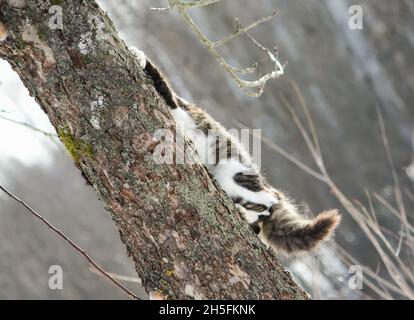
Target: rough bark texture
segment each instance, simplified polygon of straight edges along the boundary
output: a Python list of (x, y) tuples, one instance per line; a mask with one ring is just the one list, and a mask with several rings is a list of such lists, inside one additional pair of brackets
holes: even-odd
[[(8, 38), (0, 43), (0, 57), (8, 61), (46, 113), (77, 165), (91, 183), (113, 218), (147, 292), (156, 292), (171, 299), (196, 298), (219, 299), (306, 299), (306, 293), (295, 284), (291, 277), (278, 263), (273, 254), (264, 248), (240, 216), (230, 200), (216, 186), (202, 165), (156, 165), (151, 155), (157, 142), (151, 136), (159, 128), (175, 129), (167, 108), (153, 84), (138, 67), (133, 57), (119, 38), (111, 22), (93, 1), (1, 1), (0, 3), (0, 20), (8, 31)], [(64, 30), (52, 30), (47, 26), (51, 16), (48, 11), (51, 3), (63, 6)]]

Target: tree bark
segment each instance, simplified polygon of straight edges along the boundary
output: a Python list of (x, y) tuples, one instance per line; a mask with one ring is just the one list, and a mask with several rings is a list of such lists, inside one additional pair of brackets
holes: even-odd
[[(78, 167), (96, 190), (106, 209), (112, 216), (146, 290), (171, 299), (203, 298), (208, 299), (306, 299), (307, 295), (280, 265), (273, 254), (263, 246), (240, 215), (232, 202), (213, 181), (204, 167), (198, 163), (182, 165), (155, 164), (153, 157), (154, 148), (159, 142), (152, 135), (159, 128), (176, 129), (167, 107), (152, 82), (138, 66), (136, 60), (119, 37), (110, 20), (94, 1), (12, 1), (0, 0), (0, 23), (8, 37), (0, 43), (0, 57), (8, 61), (49, 118)], [(52, 30), (49, 26), (51, 4), (63, 7), (63, 29)]]

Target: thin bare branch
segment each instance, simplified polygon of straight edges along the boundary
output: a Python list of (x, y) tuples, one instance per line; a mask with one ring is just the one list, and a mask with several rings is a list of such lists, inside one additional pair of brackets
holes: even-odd
[[(127, 276), (109, 272), (105, 271), (105, 272), (113, 278), (120, 281), (132, 283), (135, 283), (139, 285), (142, 285), (142, 282), (140, 278), (136, 277)], [(100, 271), (93, 267), (91, 267), (88, 269), (92, 272), (101, 276), (103, 276), (103, 275)]]
[(229, 65), (229, 69), (230, 68), (235, 72), (239, 73), (240, 74), (250, 74), (258, 70), (258, 63), (254, 63), (252, 66), (244, 68), (240, 69), (242, 68), (233, 67)]
[[(373, 195), (377, 200), (378, 201), (386, 207), (390, 213), (391, 213), (396, 217), (399, 219), (401, 219), (401, 215), (399, 211), (394, 207), (385, 199), (380, 195), (379, 194), (374, 192)], [(407, 228), (409, 228), (411, 232), (414, 232), (414, 226), (412, 226), (407, 220)]]
[[(386, 132), (384, 120), (380, 109), (378, 105), (376, 105), (376, 108), (380, 125), (381, 133), (382, 138), (388, 161), (392, 175), (394, 183), (394, 194), (395, 198), (401, 217), (401, 238), (406, 234), (410, 242), (414, 244), (414, 241), (409, 230), (406, 229), (407, 221), (407, 217), (401, 189), (398, 176), (396, 172), (394, 161), (390, 149), (388, 139)], [(402, 241), (402, 238), (399, 240)]]
[(374, 207), (371, 194), (365, 187), (364, 193), (365, 192), (368, 202), (370, 211), (372, 218), (377, 225), (379, 224), (378, 221)]
[(239, 75), (251, 74), (259, 67), (254, 63), (254, 67), (238, 68), (230, 65), (227, 61), (216, 49), (221, 46), (227, 43), (232, 39), (242, 34), (246, 34), (247, 31), (263, 23), (271, 20), (277, 13), (276, 11), (269, 16), (261, 18), (246, 26), (242, 26), (238, 21), (236, 31), (218, 41), (211, 41), (201, 30), (188, 12), (188, 9), (199, 7), (204, 7), (218, 2), (221, 0), (204, 0), (187, 2), (182, 0), (169, 0), (169, 7), (161, 8), (151, 8), (155, 11), (166, 11), (174, 9), (178, 12), (190, 29), (213, 57), (217, 60), (220, 65), (231, 77), (242, 90), (247, 94), (254, 97), (260, 96), (263, 92), (266, 83), (271, 79), (275, 79), (284, 74), (284, 67), (272, 52), (254, 40), (259, 47), (266, 51), (270, 59), (274, 65), (273, 70), (263, 75), (261, 75), (255, 80), (243, 80)]
[[(189, 9), (194, 8), (200, 7), (204, 7), (221, 1), (223, 0), (201, 0), (197, 1), (191, 1), (185, 2), (187, 1), (181, 1), (181, 5)], [(176, 0), (169, 0), (169, 7), (151, 7), (151, 10), (158, 11), (163, 11), (170, 10), (175, 6)]]
[(314, 122), (312, 117), (309, 111), (309, 108), (305, 99), (299, 87), (295, 81), (289, 81), (292, 86), (296, 95), (298, 98), (301, 106), (308, 120), (308, 124), (314, 141), (314, 145), (316, 150), (317, 150), (318, 154), (321, 154), (321, 149), (318, 136), (316, 130)]
[[(297, 113), (291, 104), (288, 100), (285, 95), (279, 95), (282, 101), (290, 113), (295, 124), (299, 130), (304, 140), (309, 151), (322, 172), (326, 171), (324, 166), (321, 152), (316, 147), (313, 142), (315, 138), (310, 136), (305, 127), (305, 126), (300, 119)], [(305, 113), (308, 122), (314, 123), (309, 117), (309, 113)]]
[(141, 299), (119, 282), (101, 268), (81, 247), (74, 242), (60, 230), (54, 226), (45, 218), (39, 214), (34, 210), (27, 204), (12, 193), (0, 184), (0, 189), (7, 195), (15, 201), (21, 205), (44, 224), (51, 230), (64, 240), (73, 248), (79, 253), (97, 270), (105, 277), (111, 281), (114, 285), (118, 287), (126, 293), (131, 297), (138, 300), (142, 300)]
[[(187, 7), (188, 8), (193, 8), (202, 7), (217, 3), (223, 0), (199, 0), (197, 1), (191, 1), (185, 2), (187, 1), (182, 1), (183, 6)], [(171, 1), (175, 1), (177, 0), (173, 0)]]
[(274, 18), (277, 13), (279, 12), (275, 11), (270, 15), (265, 17), (263, 17), (246, 26), (242, 26), (238, 18), (235, 19), (237, 24), (236, 29), (233, 33), (228, 35), (222, 39), (218, 41), (212, 43), (213, 47), (215, 48), (223, 45), (241, 34), (246, 33), (251, 29), (265, 22), (267, 22)]
[[(253, 132), (253, 136), (258, 139), (259, 139), (267, 145), (270, 149), (275, 151), (279, 154), (285, 158), (290, 161), (304, 171), (315, 178), (323, 182), (325, 182), (325, 180), (323, 176), (298, 159), (273, 142), (267, 138), (262, 136), (260, 136)], [(236, 120), (233, 120), (234, 123), (241, 128), (245, 128), (246, 126), (240, 122)]]

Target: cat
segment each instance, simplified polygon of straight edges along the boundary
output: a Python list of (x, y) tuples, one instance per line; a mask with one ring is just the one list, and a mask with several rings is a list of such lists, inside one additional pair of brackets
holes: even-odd
[(137, 59), (139, 65), (152, 80), (156, 88), (167, 104), (176, 123), (183, 133), (193, 144), (201, 161), (206, 167), (221, 187), (237, 206), (246, 220), (260, 239), (267, 247), (271, 247), (277, 252), (291, 253), (312, 250), (320, 243), (330, 237), (340, 222), (340, 213), (335, 209), (324, 211), (313, 219), (309, 219), (301, 214), (290, 199), (281, 191), (269, 185), (241, 144), (222, 126), (201, 108), (176, 95), (166, 79), (157, 67), (148, 59), (144, 53), (133, 46), (131, 50)]

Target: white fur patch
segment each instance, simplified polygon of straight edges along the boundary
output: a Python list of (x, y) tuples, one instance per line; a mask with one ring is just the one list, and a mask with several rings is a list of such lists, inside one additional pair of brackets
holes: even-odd
[(192, 132), (196, 130), (196, 125), (194, 121), (191, 117), (186, 111), (181, 108), (177, 108), (172, 110), (171, 111), (171, 112), (176, 123), (187, 137), (189, 138), (192, 134)]
[[(210, 134), (207, 135), (200, 130), (198, 130), (195, 122), (189, 114), (181, 108), (170, 110), (178, 126), (186, 137), (192, 141), (199, 157), (202, 163), (206, 165), (224, 191), (232, 198), (241, 198), (246, 201), (264, 205), (268, 207), (278, 202), (277, 198), (270, 193), (265, 191), (253, 192), (241, 186), (234, 181), (235, 174), (239, 173), (243, 173), (247, 174), (252, 172), (252, 168), (242, 163), (237, 159), (233, 158), (229, 159), (221, 159), (217, 165), (214, 165), (216, 148), (215, 149), (216, 137)], [(248, 210), (242, 207), (243, 214), (248, 223), (253, 223), (257, 221), (260, 215), (270, 215), (268, 211), (259, 212)]]
[(278, 202), (276, 198), (271, 194), (265, 191), (255, 192), (249, 190), (241, 186), (235, 182), (233, 178), (235, 174), (240, 173), (250, 173), (252, 169), (239, 162), (237, 159), (231, 158), (231, 159), (219, 161), (221, 162), (211, 170), (216, 179), (225, 192), (231, 197), (240, 197), (248, 201), (255, 203), (262, 204), (268, 206)]
[(213, 155), (210, 147), (215, 140), (213, 136), (210, 135), (206, 136), (202, 131), (197, 129), (196, 123), (186, 111), (180, 108), (175, 108), (177, 109), (170, 110), (177, 125), (186, 137), (192, 141), (199, 157), (202, 163), (208, 166), (209, 162), (209, 159), (212, 159)]
[(139, 64), (142, 69), (145, 69), (147, 60), (145, 55), (144, 52), (135, 47), (130, 47), (129, 49), (134, 55), (137, 59)]

